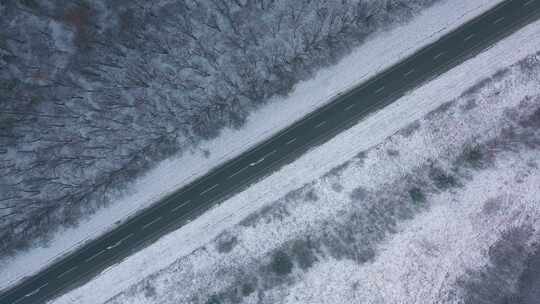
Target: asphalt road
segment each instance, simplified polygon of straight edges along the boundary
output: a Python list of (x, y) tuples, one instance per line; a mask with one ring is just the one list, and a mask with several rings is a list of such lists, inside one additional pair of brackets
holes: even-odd
[(87, 244), (34, 276), (28, 278), (0, 295), (0, 304), (42, 303), (90, 279), (101, 271), (147, 245), (166, 233), (179, 227), (209, 208), (287, 163), (292, 161), (310, 148), (323, 142), (353, 125), (368, 114), (394, 101), (408, 91), (455, 66), (540, 16), (540, 0), (508, 0), (485, 14), (468, 23), (407, 59), (383, 72), (351, 91), (340, 96), (327, 105), (289, 127), (270, 139), (174, 193), (100, 238)]

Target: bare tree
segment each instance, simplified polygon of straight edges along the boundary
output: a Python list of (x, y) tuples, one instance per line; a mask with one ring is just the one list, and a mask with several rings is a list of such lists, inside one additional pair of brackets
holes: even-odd
[(275, 95), (286, 94), (299, 80), (308, 78), (318, 69), (335, 61), (376, 29), (404, 20), (436, 0), (297, 0), (126, 1), (50, 1), (13, 0), (0, 3), (0, 143), (0, 251), (3, 256), (28, 245), (30, 240), (46, 235), (60, 225), (75, 225), (79, 218), (109, 203), (112, 197), (121, 193), (126, 184), (158, 162), (219, 133), (225, 127), (240, 128), (249, 113)]

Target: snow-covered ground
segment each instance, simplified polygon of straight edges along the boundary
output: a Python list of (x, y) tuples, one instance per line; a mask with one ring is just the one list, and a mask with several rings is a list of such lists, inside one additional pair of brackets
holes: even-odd
[[(459, 303), (487, 295), (474, 295), (475, 286), (481, 285), (482, 271), (496, 274), (501, 261), (496, 252), (512, 251), (515, 245), (530, 252), (540, 227), (539, 188), (540, 176), (539, 167), (540, 88), (539, 81), (540, 21), (528, 26), (471, 60), (417, 89), (289, 165), (211, 210), (192, 223), (168, 235), (105, 272), (89, 283), (57, 299), (53, 303), (124, 303), (232, 303), (243, 302), (344, 303), (356, 301), (370, 303)], [(523, 264), (503, 272), (507, 290), (515, 289)], [(518, 234), (520, 244), (504, 244), (505, 234)]]
[(414, 52), (419, 48), (431, 42), (465, 22), (497, 4), (501, 0), (447, 0), (427, 9), (409, 23), (388, 31), (379, 33), (333, 67), (321, 71), (312, 79), (299, 84), (287, 98), (276, 98), (263, 108), (250, 116), (244, 128), (240, 130), (226, 130), (217, 138), (201, 145), (198, 150), (163, 162), (155, 169), (133, 184), (126, 192), (130, 194), (106, 208), (100, 210), (76, 227), (60, 231), (48, 242), (47, 247), (37, 246), (31, 250), (1, 262), (0, 271), (0, 288), (4, 288), (20, 280), (23, 276), (31, 274), (46, 266), (55, 259), (95, 237), (114, 227), (116, 222), (124, 220), (136, 212), (149, 206), (160, 198), (207, 172), (212, 168), (235, 156), (274, 134), (284, 126), (289, 125), (330, 100), (339, 92), (345, 91)]

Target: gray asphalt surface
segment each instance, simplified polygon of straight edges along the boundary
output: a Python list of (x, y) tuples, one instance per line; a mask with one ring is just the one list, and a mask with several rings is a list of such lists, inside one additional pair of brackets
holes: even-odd
[(398, 64), (385, 71), (284, 130), (270, 139), (211, 172), (159, 202), (150, 208), (122, 224), (112, 231), (91, 242), (35, 275), (26, 279), (0, 295), (0, 304), (15, 304), (42, 303), (86, 282), (101, 271), (196, 217), (209, 208), (287, 163), (292, 161), (314, 146), (323, 142), (353, 125), (368, 114), (394, 101), (408, 91), (457, 65), (528, 23), (538, 19), (540, 15), (540, 0), (508, 0)]

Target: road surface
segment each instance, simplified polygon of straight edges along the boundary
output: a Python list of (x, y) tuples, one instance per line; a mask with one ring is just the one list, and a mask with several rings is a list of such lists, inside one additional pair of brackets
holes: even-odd
[(509, 0), (449, 34), (396, 65), (381, 73), (284, 130), (280, 133), (157, 203), (152, 207), (57, 262), (34, 276), (28, 278), (0, 295), (0, 304), (15, 304), (42, 303), (87, 281), (106, 268), (154, 241), (161, 236), (181, 226), (209, 208), (287, 163), (300, 156), (310, 148), (323, 142), (353, 125), (368, 114), (394, 101), (408, 91), (457, 65), (528, 23), (538, 19), (540, 8), (540, 0)]

